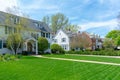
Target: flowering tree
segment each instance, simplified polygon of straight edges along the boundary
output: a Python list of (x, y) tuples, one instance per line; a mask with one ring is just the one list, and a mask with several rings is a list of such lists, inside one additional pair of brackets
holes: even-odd
[(19, 33), (13, 33), (15, 34), (10, 34), (7, 39), (7, 47), (11, 49), (14, 55), (15, 53), (17, 55), (19, 49), (22, 44), (22, 40), (23, 42), (22, 37)]

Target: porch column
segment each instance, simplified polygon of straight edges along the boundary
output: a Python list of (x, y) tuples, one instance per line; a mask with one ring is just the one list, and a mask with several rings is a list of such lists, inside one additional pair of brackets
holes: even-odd
[(36, 41), (36, 55), (38, 55), (38, 41)]
[(25, 45), (26, 49), (25, 49), (27, 52), (27, 42), (25, 42)]
[(2, 49), (3, 47), (3, 39), (2, 41)]

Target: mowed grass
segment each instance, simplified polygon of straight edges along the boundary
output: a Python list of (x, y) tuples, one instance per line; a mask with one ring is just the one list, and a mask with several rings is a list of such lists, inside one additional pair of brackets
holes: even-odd
[(0, 80), (119, 80), (120, 78), (120, 66), (118, 66), (104, 65), (100, 64), (84, 63), (68, 61), (64, 61), (48, 59), (38, 58), (33, 57), (29, 56), (25, 57), (23, 57), (23, 58), (17, 61), (4, 62), (0, 62)]
[(116, 58), (106, 57), (95, 56), (91, 56), (79, 55), (43, 55), (46, 57), (50, 57), (63, 58), (71, 59), (84, 60), (96, 61), (103, 62), (116, 63), (120, 63), (120, 58)]

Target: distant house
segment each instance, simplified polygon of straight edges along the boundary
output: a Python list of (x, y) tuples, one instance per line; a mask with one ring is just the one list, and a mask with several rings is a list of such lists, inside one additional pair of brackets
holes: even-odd
[(70, 42), (69, 44), (70, 38), (69, 40), (70, 35), (66, 33), (62, 30), (59, 30), (56, 34), (54, 38), (53, 39), (52, 44), (55, 43), (55, 44), (59, 44), (64, 50), (69, 51), (70, 49)]
[[(38, 37), (44, 37), (48, 39), (49, 44), (51, 44), (52, 36), (51, 31), (48, 26), (48, 25), (42, 22), (35, 20), (31, 20), (33, 19), (26, 18), (11, 14), (3, 12), (0, 11), (0, 53), (12, 53), (11, 50), (7, 49), (6, 44), (7, 44), (6, 41), (8, 35), (12, 33), (15, 33), (16, 31), (15, 29), (16, 25), (22, 24), (23, 22), (22, 19), (24, 19), (27, 21), (23, 23), (25, 23), (27, 23), (23, 25), (23, 27), (27, 27), (29, 29), (27, 30), (22, 30), (21, 33), (24, 40), (22, 47), (19, 51), (19, 52), (26, 51), (36, 54), (38, 54), (38, 43), (37, 41)], [(6, 21), (8, 21), (11, 23), (6, 23)]]
[(89, 37), (91, 40), (92, 45), (91, 46), (92, 51), (93, 50), (98, 49), (102, 49), (103, 45), (102, 37), (101, 39), (100, 36), (96, 34), (91, 33), (90, 35), (90, 33), (86, 33)]
[(74, 49), (76, 50), (80, 50), (81, 47), (84, 48), (82, 47), (87, 48), (91, 48), (89, 49), (94, 50), (98, 48), (102, 48), (102, 42), (100, 36), (90, 34), (86, 32), (84, 32), (72, 33), (71, 31), (67, 31), (59, 30), (53, 39), (52, 44), (54, 44), (54, 43), (58, 44), (66, 51), (67, 51), (71, 50), (74, 45)]

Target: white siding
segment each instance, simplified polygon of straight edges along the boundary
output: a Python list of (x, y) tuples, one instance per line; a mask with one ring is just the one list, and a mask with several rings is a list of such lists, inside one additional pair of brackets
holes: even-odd
[[(52, 43), (55, 43), (61, 45), (66, 51), (69, 51), (70, 50), (69, 43), (69, 38), (66, 33), (64, 33), (61, 29), (54, 38), (54, 39)], [(62, 38), (65, 38), (67, 40), (64, 42), (62, 42)], [(54, 42), (56, 39), (57, 41), (58, 42)], [(67, 49), (65, 49), (65, 48), (66, 48)]]

